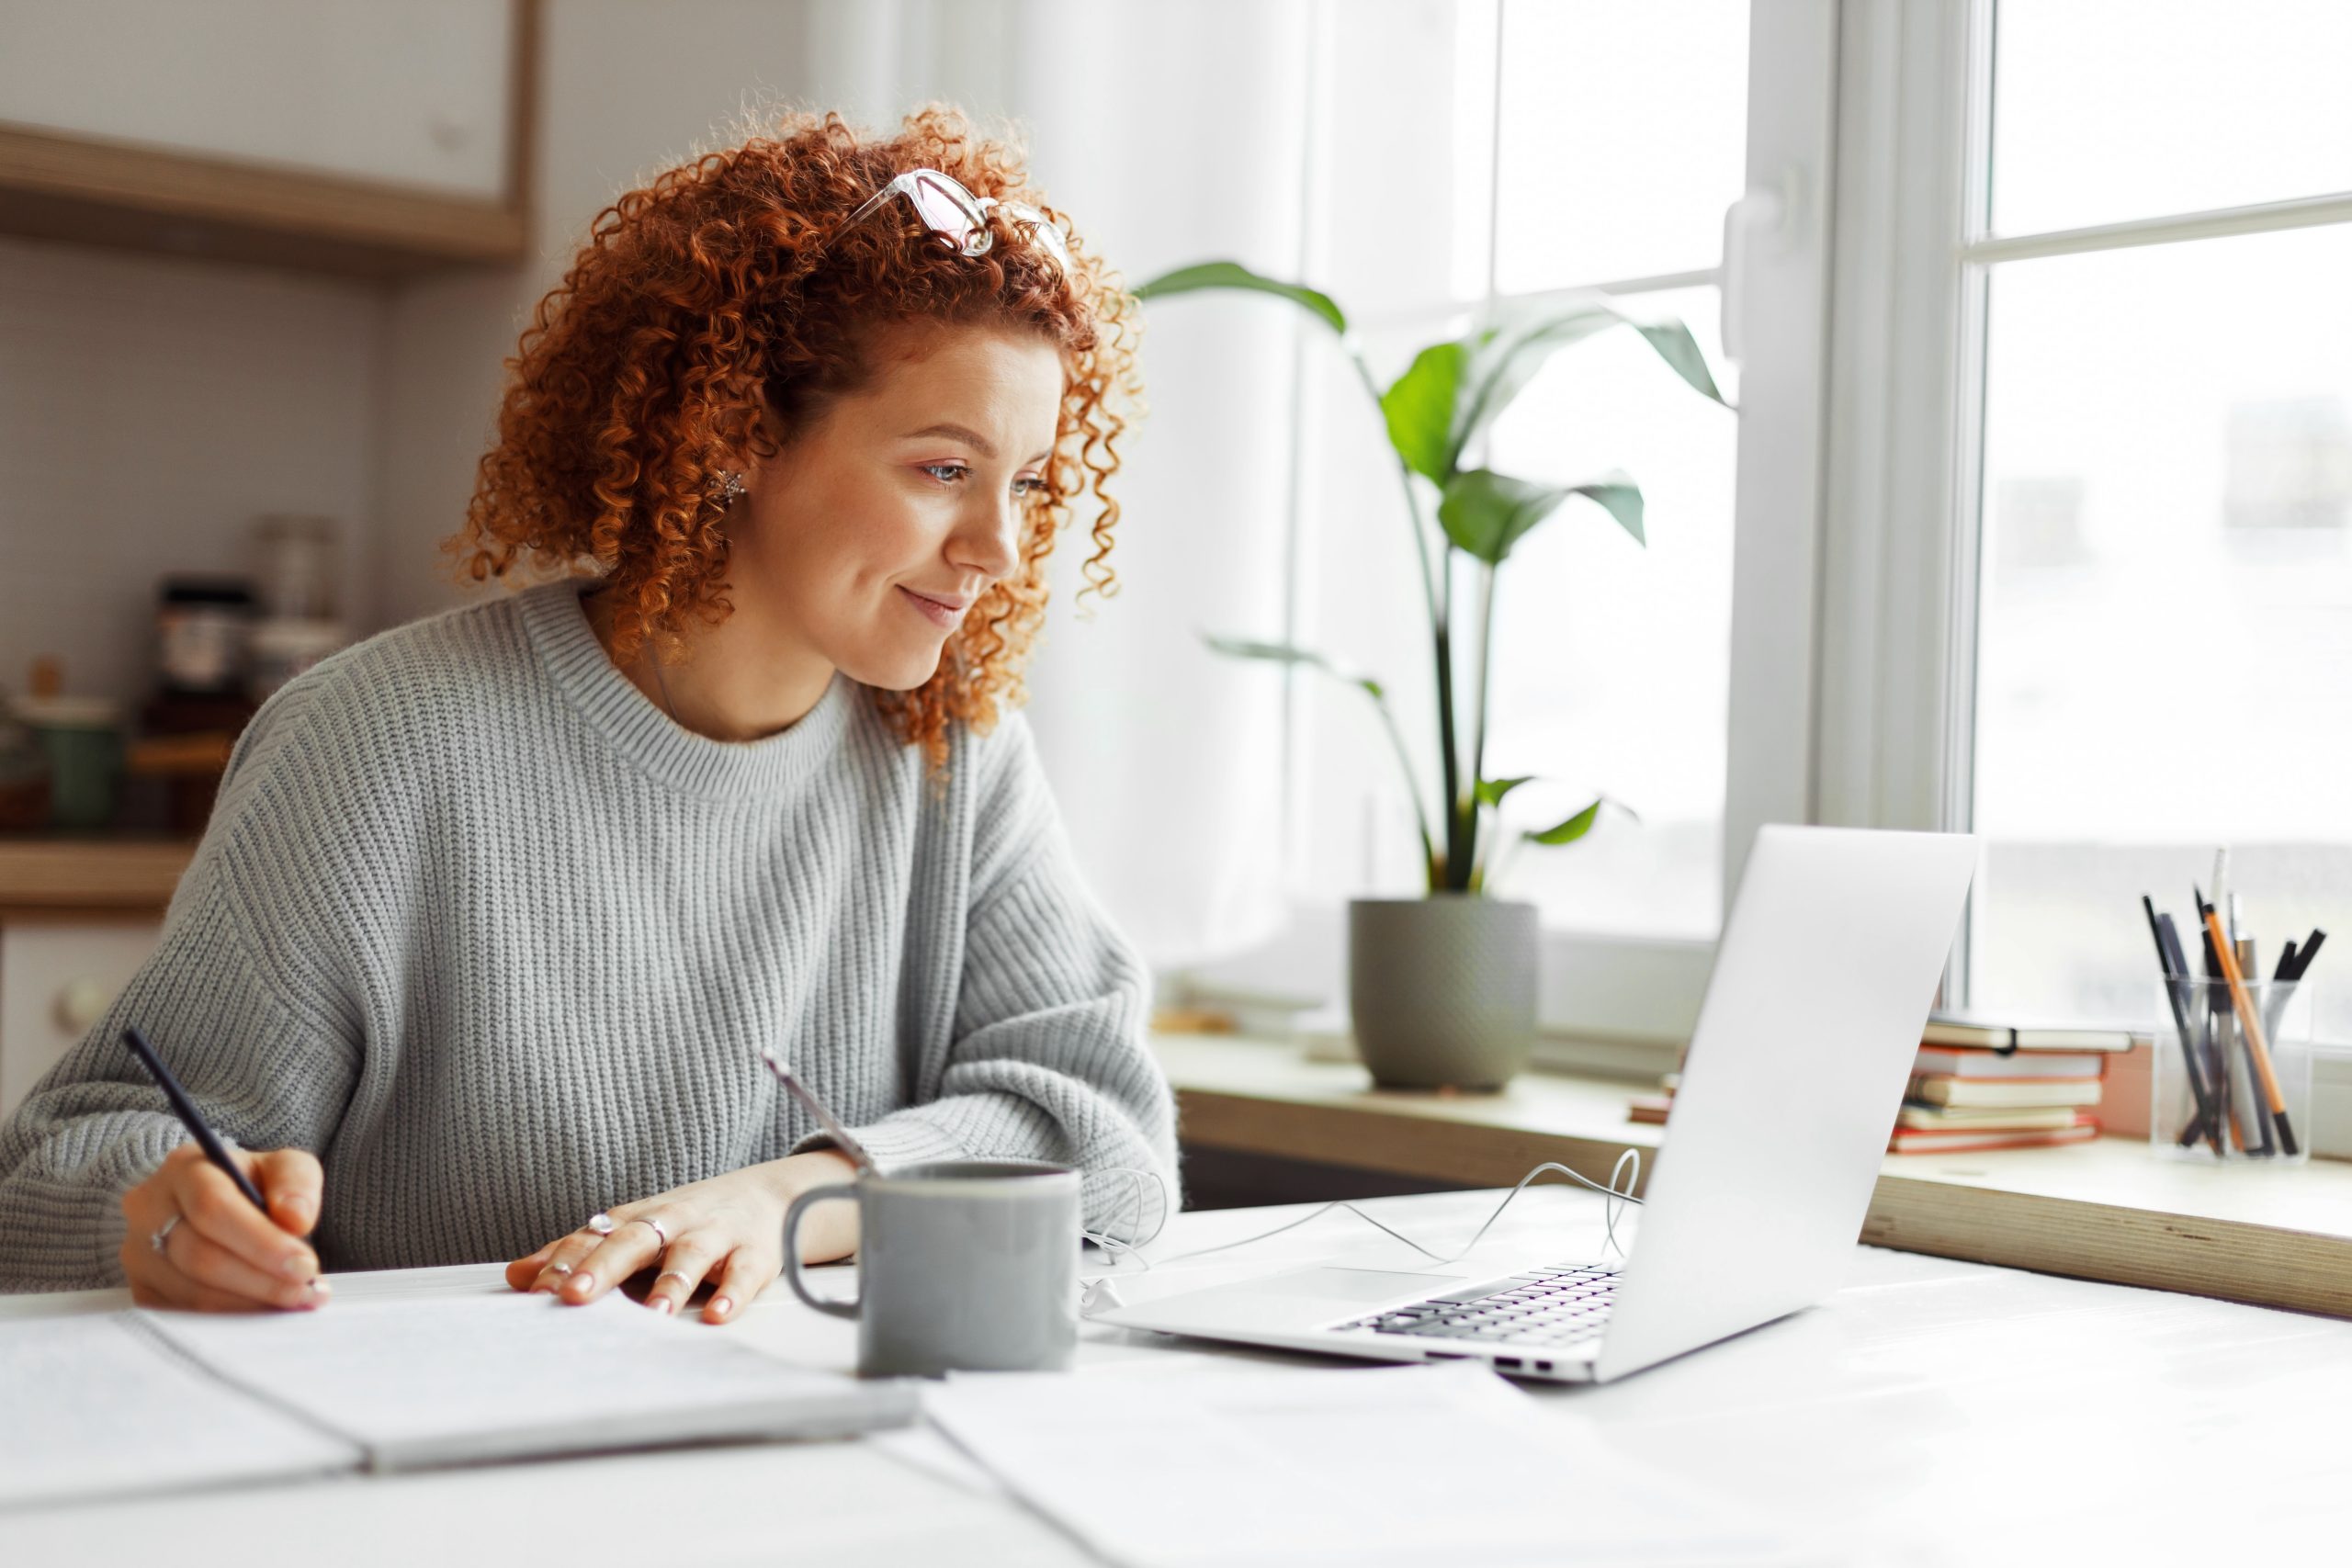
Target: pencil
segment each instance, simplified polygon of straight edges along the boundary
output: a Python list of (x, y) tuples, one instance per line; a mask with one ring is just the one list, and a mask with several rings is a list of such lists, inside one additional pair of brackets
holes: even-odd
[(2299, 951), (2295, 971), (2289, 978), (2299, 981), (2308, 970), (2326, 935), (2325, 931), (2314, 929), (2309, 939)]
[(225, 1173), (255, 1206), (266, 1215), (268, 1204), (245, 1173), (231, 1159), (224, 1145), (201, 1117), (189, 1097), (136, 1026), (127, 1026), (122, 1034), (123, 1041), (166, 1097), (172, 1108), (203, 1150), (208, 1159)]
[(2200, 908), (2219, 959), (2222, 976), (2228, 986), (2240, 1026), (2250, 1048), (2284, 1152), (2291, 1156), (2300, 1153), (2263, 1035), (2261, 1021), (2252, 1008), (2233, 949), (2223, 937), (2218, 914), (2210, 903)]
[[(2258, 977), (2259, 968), (2255, 942), (2248, 937), (2238, 935), (2233, 937), (2236, 964), (2242, 976)], [(2260, 1145), (2255, 1152), (2266, 1156), (2275, 1153), (2270, 1119), (2257, 1100), (2254, 1120), (2260, 1135)], [(2241, 1028), (2238, 1043), (2251, 1061), (2253, 1033)], [(2233, 892), (2233, 927), (2238, 924), (2236, 912), (2239, 895)], [(2261, 1036), (2266, 1040), (2273, 1031), (2266, 1021)]]
[(2179, 1136), (2181, 1147), (2192, 1145), (2211, 1119), (2212, 1110), (2198, 1057), (2187, 1003), (2188, 976), (2175, 973), (2171, 950), (2167, 947), (2164, 919), (2154, 908), (2152, 897), (2143, 894), (2143, 903), (2165, 983), (2165, 989), (2181, 1045), (2188, 1082), (2196, 1104), (2196, 1113)]

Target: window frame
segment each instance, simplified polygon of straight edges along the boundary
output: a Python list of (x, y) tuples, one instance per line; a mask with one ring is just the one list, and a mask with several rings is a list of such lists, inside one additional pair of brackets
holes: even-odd
[(1966, 801), (1954, 793), (1972, 737), (1975, 480), (1961, 454), (1981, 449), (1983, 293), (1958, 261), (1971, 204), (1982, 210), (1984, 192), (1970, 190), (1984, 117), (1969, 100), (1976, 50), (1989, 48), (1989, 8), (1969, 0), (1936, 0), (1921, 6), (1850, 6), (1842, 19), (1836, 244), (1830, 319), (1830, 398), (1823, 539), (1815, 821), (1842, 826), (1949, 829), (1965, 827)]

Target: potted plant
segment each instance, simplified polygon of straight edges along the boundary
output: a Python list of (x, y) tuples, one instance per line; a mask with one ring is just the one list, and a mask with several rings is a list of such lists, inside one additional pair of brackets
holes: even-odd
[[(1637, 321), (1599, 293), (1544, 310), (1481, 323), (1462, 338), (1430, 344), (1383, 390), (1351, 335), (1342, 309), (1323, 291), (1263, 276), (1233, 261), (1213, 261), (1173, 269), (1135, 290), (1145, 300), (1204, 290), (1239, 289), (1287, 299), (1331, 329), (1376, 406), (1396, 457), (1430, 630), (1435, 681), (1440, 809), (1430, 811), (1383, 682), (1303, 647), (1208, 635), (1209, 646), (1227, 655), (1314, 669), (1356, 688), (1372, 701), (1406, 777), (1426, 869), (1425, 897), (1351, 900), (1349, 924), (1350, 994), (1359, 1050), (1377, 1083), (1394, 1087), (1498, 1088), (1524, 1066), (1535, 1032), (1539, 924), (1533, 905), (1488, 897), (1506, 799), (1530, 777), (1490, 778), (1485, 772), (1495, 576), (1519, 541), (1572, 498), (1585, 498), (1645, 544), (1643, 494), (1623, 472), (1562, 487), (1515, 478), (1471, 462), (1488, 429), (1553, 353), (1614, 325), (1629, 326), (1699, 394), (1724, 402), (1692, 335), (1678, 320)], [(1556, 823), (1519, 829), (1508, 841), (1557, 847), (1584, 838), (1611, 800), (1603, 795)], [(1455, 615), (1457, 583), (1466, 584), (1475, 613), (1460, 626)]]

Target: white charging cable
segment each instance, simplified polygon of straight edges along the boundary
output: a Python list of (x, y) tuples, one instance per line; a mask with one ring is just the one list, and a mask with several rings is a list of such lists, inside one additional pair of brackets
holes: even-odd
[[(1639, 1182), (1641, 1157), (1639, 1149), (1628, 1147), (1618, 1156), (1606, 1187), (1557, 1162), (1544, 1162), (1527, 1172), (1458, 1250), (1442, 1256), (1345, 1200), (1327, 1203), (1310, 1213), (1259, 1235), (1181, 1253), (1156, 1261), (1172, 1263), (1248, 1246), (1295, 1230), (1337, 1210), (1349, 1213), (1441, 1265), (1453, 1263), (1468, 1255), (1521, 1191), (1544, 1173), (1555, 1172), (1603, 1195), (1608, 1200), (1604, 1212), (1607, 1246), (1621, 1258), (1626, 1256), (1614, 1230), (1623, 1204), (1643, 1202), (1633, 1194)], [(1127, 1177), (1134, 1198), (1132, 1211), (1136, 1227), (1140, 1229), (1147, 1179), (1157, 1188), (1161, 1224), (1148, 1237), (1117, 1236), (1106, 1229), (1084, 1230), (1081, 1236), (1104, 1250), (1115, 1270), (1133, 1258), (1148, 1271), (1156, 1262), (1141, 1251), (1164, 1227), (1167, 1207), (1165, 1180), (1155, 1172), (1129, 1168), (1114, 1168), (1092, 1174), (1106, 1178)]]

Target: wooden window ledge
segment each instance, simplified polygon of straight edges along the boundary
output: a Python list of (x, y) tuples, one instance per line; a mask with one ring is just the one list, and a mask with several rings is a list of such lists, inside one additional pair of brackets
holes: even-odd
[[(2316, 1159), (2301, 1168), (2218, 1167), (2160, 1159), (2141, 1139), (2115, 1137), (2086, 1145), (1947, 1155), (1887, 1156), (1860, 1239), (1891, 1248), (2352, 1317), (2352, 1162)], [(1439, 1182), (1507, 1188), (1536, 1164), (1553, 1160), (1601, 1182), (1624, 1147), (1658, 1148), (1664, 1129), (1626, 1121), (1629, 1084), (1548, 1072), (1528, 1072), (1498, 1094), (1453, 1094), (1373, 1089), (1360, 1066), (1306, 1060), (1295, 1044), (1231, 1036), (1156, 1034), (1154, 1045), (1177, 1095), (1186, 1145), (1363, 1168)]]

